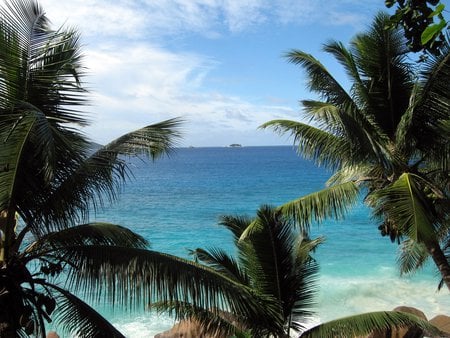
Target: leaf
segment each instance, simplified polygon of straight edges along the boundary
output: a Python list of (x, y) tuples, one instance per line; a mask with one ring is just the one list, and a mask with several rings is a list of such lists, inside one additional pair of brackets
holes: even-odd
[(417, 176), (410, 173), (403, 173), (394, 183), (369, 195), (371, 201), (375, 207), (375, 213), (383, 214), (399, 229), (400, 233), (406, 234), (412, 240), (421, 242), (431, 240), (434, 236), (433, 216), (430, 209), (427, 204), (423, 191), (419, 187), (419, 182), (425, 183)]
[(359, 193), (359, 189), (355, 181), (351, 181), (329, 187), (319, 191), (309, 194), (287, 203), (278, 208), (287, 217), (292, 218), (297, 226), (308, 232), (311, 222), (320, 222), (327, 218), (333, 218), (338, 219), (344, 216), (348, 208), (356, 203)]
[(109, 323), (107, 319), (102, 316), (95, 310), (82, 300), (70, 292), (59, 287), (53, 284), (45, 283), (43, 284), (48, 288), (56, 290), (60, 295), (58, 298), (57, 304), (56, 319), (64, 333), (70, 333), (70, 336), (76, 335), (74, 336), (85, 338), (99, 338), (103, 337), (120, 338), (126, 338), (113, 325)]
[(445, 8), (445, 5), (443, 3), (439, 3), (434, 10), (428, 17), (428, 18), (432, 18), (432, 17), (441, 15), (441, 14)]
[(321, 324), (306, 331), (299, 336), (302, 338), (314, 338), (333, 337), (340, 338), (360, 336), (365, 336), (371, 333), (375, 330), (385, 331), (393, 327), (398, 328), (419, 328), (434, 336), (440, 336), (442, 333), (430, 323), (411, 314), (392, 311), (388, 312), (372, 312), (346, 317)]
[(421, 37), (421, 44), (424, 45), (431, 41), (432, 40), (444, 29), (447, 24), (447, 23), (443, 18), (439, 23), (431, 25), (430, 25), (422, 32)]

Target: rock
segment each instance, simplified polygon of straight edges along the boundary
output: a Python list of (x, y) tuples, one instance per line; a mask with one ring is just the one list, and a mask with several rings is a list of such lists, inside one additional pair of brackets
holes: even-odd
[(47, 334), (46, 338), (60, 338), (60, 336), (54, 331), (49, 331)]
[(408, 313), (415, 315), (418, 317), (427, 321), (428, 320), (425, 314), (420, 310), (416, 308), (412, 307), (403, 306), (399, 306), (394, 309), (394, 311)]
[(437, 315), (429, 321), (430, 323), (438, 328), (442, 331), (447, 334), (446, 337), (450, 337), (450, 317), (445, 315)]
[[(402, 328), (398, 329), (393, 328), (386, 330), (377, 330), (368, 336), (368, 338), (420, 338), (424, 336), (423, 330), (416, 328)], [(392, 311), (402, 312), (412, 314), (422, 319), (427, 320), (426, 316), (421, 310), (411, 307), (403, 306), (399, 306)]]
[(226, 338), (225, 336), (205, 334), (202, 329), (198, 322), (194, 320), (183, 320), (176, 324), (169, 330), (159, 334), (155, 335), (154, 338)]

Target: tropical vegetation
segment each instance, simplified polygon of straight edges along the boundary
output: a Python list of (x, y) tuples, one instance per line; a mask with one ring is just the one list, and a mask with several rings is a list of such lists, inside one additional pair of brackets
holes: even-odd
[(420, 68), (408, 58), (408, 49), (401, 31), (397, 29), (387, 30), (389, 15), (379, 12), (368, 32), (355, 36), (348, 49), (341, 42), (331, 41), (324, 45), (323, 50), (332, 55), (343, 68), (351, 84), (348, 90), (313, 56), (299, 50), (293, 50), (286, 55), (292, 63), (300, 65), (306, 71), (309, 89), (318, 95), (318, 99), (302, 100), (304, 121), (275, 120), (265, 123), (261, 128), (271, 128), (280, 133), (292, 135), (301, 155), (335, 171), (325, 189), (290, 202), (279, 208), (284, 214), (295, 218), (302, 229), (308, 230), (311, 223), (329, 217), (341, 218), (358, 199), (361, 193), (365, 196), (364, 200), (372, 209), (382, 235), (400, 244), (399, 266), (402, 273), (409, 273), (423, 266), (427, 258), (431, 257), (440, 273), (443, 282), (450, 290), (450, 202), (450, 172), (450, 93), (448, 89), (450, 78), (450, 57), (448, 44), (443, 45), (441, 54), (429, 57), (425, 63), (420, 64)]
[(445, 29), (448, 29), (448, 21), (444, 18), (443, 13), (445, 10), (445, 5), (438, 0), (385, 0), (386, 7), (390, 8), (396, 5), (395, 13), (390, 17), (390, 23), (394, 26), (398, 26), (403, 27), (404, 35), (408, 42), (408, 46), (412, 52), (417, 52), (421, 51), (426, 53), (439, 54), (446, 38)]
[(264, 205), (258, 209), (255, 219), (245, 216), (223, 216), (219, 222), (233, 233), (236, 255), (231, 255), (220, 248), (196, 249), (191, 251), (195, 261), (217, 272), (217, 284), (226, 283), (231, 280), (244, 292), (251, 290), (257, 306), (253, 308), (253, 312), (221, 307), (205, 308), (198, 306), (196, 298), (189, 302), (182, 301), (160, 302), (152, 305), (160, 311), (165, 311), (179, 319), (193, 320), (201, 325), (204, 334), (209, 334), (218, 337), (289, 337), (293, 335), (318, 338), (329, 337), (349, 337), (367, 335), (376, 330), (386, 330), (403, 327), (413, 327), (433, 334), (439, 332), (436, 328), (412, 315), (398, 312), (375, 312), (356, 315), (326, 323), (307, 329), (311, 324), (318, 287), (318, 263), (313, 257), (314, 252), (323, 241), (322, 237), (311, 239), (304, 233), (295, 229), (293, 225), (294, 220), (284, 216), (278, 208)]
[[(256, 219), (233, 217), (223, 218), (222, 223), (232, 231), (239, 254), (237, 260), (219, 250), (195, 250), (196, 262), (149, 250), (146, 239), (119, 225), (107, 223), (90, 222), (90, 214), (116, 199), (122, 185), (132, 174), (127, 162), (128, 156), (140, 156), (155, 159), (171, 151), (179, 136), (180, 119), (173, 119), (153, 124), (124, 135), (104, 146), (95, 147), (79, 129), (89, 124), (85, 110), (88, 94), (83, 84), (84, 72), (78, 32), (64, 27), (53, 31), (43, 10), (34, 0), (12, 0), (5, 3), (0, 10), (0, 184), (0, 337), (34, 336), (46, 337), (46, 322), (57, 321), (62, 334), (81, 337), (124, 337), (87, 302), (106, 298), (110, 304), (132, 308), (155, 302), (155, 307), (172, 311), (179, 317), (195, 317), (202, 321), (207, 329), (239, 334), (286, 336), (291, 329), (301, 329), (304, 317), (311, 314), (317, 265), (310, 255), (321, 239), (309, 240), (305, 235), (300, 242), (294, 231), (291, 218), (278, 210), (268, 207), (261, 208)], [(412, 317), (382, 313), (368, 316), (378, 320), (361, 322), (358, 330), (368, 331), (370, 322), (385, 328), (389, 325), (426, 325)], [(436, 211), (441, 196), (434, 189), (428, 191), (427, 198), (436, 204)], [(422, 161), (419, 165), (438, 164), (440, 158), (436, 148), (430, 148), (436, 161)], [(389, 198), (389, 191), (378, 200)], [(349, 330), (346, 324), (340, 327)]]
[(88, 117), (84, 110), (88, 98), (83, 81), (84, 71), (78, 33), (72, 29), (52, 30), (43, 9), (33, 0), (6, 1), (0, 11), (0, 228), (0, 337), (28, 336), (45, 337), (46, 323), (56, 319), (62, 334), (81, 337), (122, 337), (124, 336), (86, 302), (107, 298), (111, 303), (131, 307), (146, 304), (157, 294), (160, 300), (191, 298), (201, 294), (200, 305), (207, 307), (217, 303), (218, 295), (236, 295), (228, 305), (231, 309), (242, 304), (252, 304), (252, 297), (245, 293), (235, 294), (233, 284), (216, 286), (210, 277), (214, 272), (197, 267), (194, 263), (147, 249), (148, 243), (142, 237), (119, 225), (89, 222), (89, 215), (115, 199), (122, 185), (131, 174), (127, 161), (127, 156), (141, 156), (155, 159), (169, 152), (179, 137), (180, 119), (174, 119), (153, 124), (122, 136), (103, 147), (96, 148), (79, 129), (88, 124)]

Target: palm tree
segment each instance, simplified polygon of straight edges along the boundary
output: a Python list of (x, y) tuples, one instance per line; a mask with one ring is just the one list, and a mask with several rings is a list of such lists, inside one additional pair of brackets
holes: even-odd
[(402, 273), (411, 272), (421, 267), (428, 256), (432, 258), (441, 275), (443, 282), (450, 290), (450, 276), (449, 253), (450, 223), (449, 182), (450, 144), (450, 99), (448, 85), (450, 78), (450, 62), (449, 45), (444, 46), (442, 55), (429, 57), (427, 63), (422, 65), (418, 72), (408, 60), (407, 48), (400, 30), (387, 30), (388, 15), (380, 13), (376, 17), (370, 29), (366, 33), (355, 36), (347, 50), (342, 43), (332, 41), (324, 45), (324, 51), (331, 54), (343, 67), (351, 82), (350, 91), (346, 90), (316, 58), (299, 50), (290, 51), (287, 56), (291, 62), (301, 65), (305, 69), (309, 82), (309, 89), (319, 95), (319, 100), (303, 100), (304, 114), (311, 123), (283, 120), (275, 120), (265, 123), (261, 128), (271, 128), (280, 133), (291, 133), (301, 155), (335, 171), (324, 190), (287, 203), (280, 208), (283, 212), (296, 218), (300, 226), (308, 228), (312, 221), (321, 220), (327, 217), (342, 217), (357, 200), (360, 193), (366, 193), (365, 201), (373, 210), (375, 215), (381, 222), (379, 228), (383, 236), (389, 235), (392, 240), (401, 244), (400, 267)]
[[(223, 216), (220, 223), (232, 232), (237, 252), (237, 260), (219, 248), (207, 249), (197, 249), (192, 252), (197, 260), (218, 271), (225, 278), (231, 278), (246, 288), (251, 288), (257, 296), (260, 295), (261, 313), (265, 312), (267, 300), (271, 302), (276, 310), (274, 318), (269, 323), (263, 323), (257, 318), (264, 318), (259, 314), (253, 318), (248, 318), (239, 313), (233, 313), (230, 318), (257, 337), (267, 336), (288, 337), (291, 329), (297, 331), (304, 328), (303, 324), (313, 313), (314, 298), (317, 288), (316, 281), (318, 269), (317, 263), (310, 255), (321, 242), (322, 238), (311, 240), (293, 232), (291, 222), (282, 216), (280, 212), (270, 206), (262, 206), (258, 211), (255, 219), (238, 216)], [(239, 240), (250, 224), (255, 224), (252, 231), (243, 242)]]
[[(205, 333), (222, 337), (289, 337), (296, 332), (303, 337), (329, 337), (334, 336), (347, 337), (369, 334), (376, 329), (384, 330), (394, 327), (418, 327), (433, 333), (438, 332), (435, 328), (411, 315), (395, 312), (378, 312), (362, 314), (325, 323), (307, 330), (305, 325), (314, 313), (315, 297), (317, 289), (318, 264), (311, 255), (324, 240), (320, 237), (312, 240), (299, 231), (294, 231), (293, 220), (285, 217), (277, 208), (264, 205), (258, 210), (255, 219), (244, 216), (222, 216), (220, 223), (232, 232), (236, 249), (236, 256), (228, 254), (220, 248), (196, 249), (191, 252), (197, 261), (217, 272), (218, 284), (232, 280), (244, 290), (252, 289), (257, 306), (252, 312), (220, 307), (204, 308), (195, 303), (196, 299), (189, 302), (182, 301), (160, 302), (152, 305), (160, 311), (167, 311), (180, 319), (193, 319), (200, 324)], [(269, 315), (267, 309), (273, 309)]]
[[(100, 209), (108, 202), (114, 201), (121, 186), (131, 174), (126, 156), (144, 156), (155, 159), (171, 150), (179, 136), (180, 119), (174, 119), (153, 124), (125, 135), (98, 149), (93, 149), (92, 143), (76, 128), (88, 124), (82, 109), (86, 101), (86, 92), (82, 84), (83, 71), (77, 32), (65, 29), (51, 30), (42, 8), (33, 0), (15, 0), (7, 2), (0, 10), (0, 164), (0, 337), (13, 337), (31, 335), (45, 338), (45, 322), (56, 320), (65, 335), (83, 337), (122, 337), (124, 336), (86, 302), (107, 299), (113, 304), (123, 305), (129, 308), (150, 303), (155, 299), (169, 301), (186, 301), (195, 299), (198, 306), (209, 308), (221, 306), (251, 316), (257, 306), (252, 290), (243, 288), (232, 280), (217, 282), (216, 271), (184, 259), (149, 250), (147, 241), (129, 230), (114, 224), (89, 222), (90, 211)], [(273, 318), (270, 303), (266, 310), (265, 318)], [(84, 301), (77, 296), (80, 292), (87, 296)]]

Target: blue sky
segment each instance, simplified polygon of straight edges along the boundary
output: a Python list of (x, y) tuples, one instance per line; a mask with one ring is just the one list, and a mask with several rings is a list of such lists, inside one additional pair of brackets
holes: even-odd
[(318, 58), (339, 78), (344, 78), (336, 64), (321, 51), (321, 45), (332, 38), (347, 43), (353, 35), (366, 28), (377, 11), (385, 9), (383, 0), (157, 0), (40, 0), (42, 5), (55, 28), (64, 25), (77, 28), (81, 33), (86, 66), (88, 70), (87, 87), (92, 91), (90, 113), (93, 124), (84, 131), (94, 140), (103, 144), (124, 133), (169, 118), (180, 117), (184, 119), (182, 146), (225, 146), (235, 142), (245, 146), (287, 144), (292, 142), (267, 130), (258, 130), (259, 124), (275, 118), (300, 119), (298, 100), (313, 97), (305, 88), (303, 72), (299, 67), (288, 63), (282, 55), (294, 48), (309, 52)]

